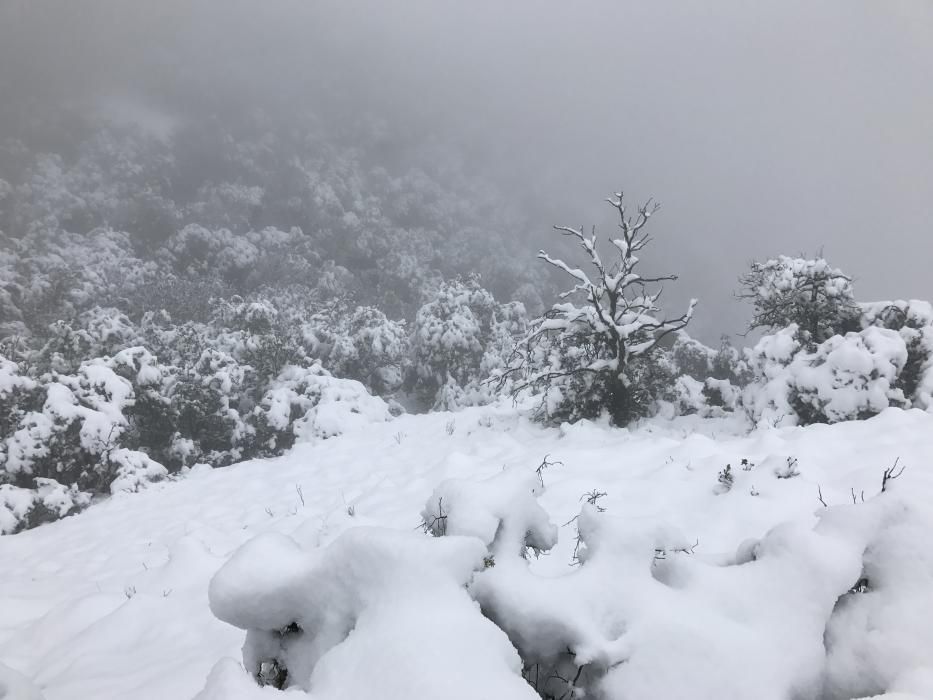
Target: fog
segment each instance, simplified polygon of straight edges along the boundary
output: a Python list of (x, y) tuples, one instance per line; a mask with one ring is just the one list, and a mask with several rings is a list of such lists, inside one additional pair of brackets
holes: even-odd
[(654, 221), (656, 246), (645, 263), (655, 271), (681, 274), (666, 296), (676, 309), (690, 295), (702, 300), (692, 331), (707, 339), (742, 330), (750, 311), (732, 298), (737, 278), (750, 260), (782, 253), (822, 253), (856, 278), (859, 299), (933, 297), (929, 268), (933, 245), (933, 5), (925, 0), (810, 0), (635, 2), (375, 2), (67, 0), (1, 0), (0, 19), (0, 139), (17, 134), (28, 120), (53, 115), (67, 107), (143, 123), (158, 133), (183, 120), (218, 118), (259, 107), (284, 118), (307, 104), (334, 119), (366, 113), (385, 119), (391, 131), (411, 138), (430, 134), (461, 149), (473, 169), (496, 184), (522, 207), (534, 237), (528, 256), (553, 242), (552, 224), (597, 224), (606, 232), (613, 223), (603, 198), (621, 186), (634, 202), (655, 196), (664, 207)]

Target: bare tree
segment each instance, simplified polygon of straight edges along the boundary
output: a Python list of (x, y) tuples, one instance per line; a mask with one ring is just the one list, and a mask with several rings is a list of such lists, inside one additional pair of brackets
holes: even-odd
[(621, 191), (605, 200), (618, 212), (619, 237), (611, 238), (612, 260), (604, 261), (598, 250), (595, 226), (587, 237), (581, 228), (556, 226), (555, 230), (577, 241), (593, 268), (589, 273), (541, 251), (538, 257), (571, 277), (575, 285), (560, 295), (561, 301), (533, 323), (530, 332), (518, 346), (507, 369), (497, 376), (502, 385), (511, 379), (513, 394), (529, 388), (542, 394), (542, 418), (562, 420), (594, 417), (606, 410), (617, 425), (625, 424), (638, 413), (640, 393), (651, 363), (635, 368), (634, 358), (646, 358), (664, 337), (685, 327), (691, 319), (696, 302), (692, 299), (685, 314), (672, 319), (660, 319), (658, 302), (664, 288), (654, 285), (678, 279), (674, 274), (647, 278), (638, 272), (639, 253), (652, 241), (645, 228), (658, 207), (649, 202), (639, 207), (634, 215), (628, 215)]

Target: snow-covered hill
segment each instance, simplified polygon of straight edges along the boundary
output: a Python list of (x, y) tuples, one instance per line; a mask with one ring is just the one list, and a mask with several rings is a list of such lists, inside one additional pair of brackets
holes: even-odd
[[(287, 533), (320, 567), (360, 555), (333, 585), (354, 591), (368, 554), (384, 546), (411, 553), (412, 582), (432, 573), (439, 542), (422, 533), (422, 511), (446, 479), (480, 481), (505, 471), (533, 476), (545, 457), (552, 461), (535, 496), (559, 534), (556, 546), (538, 558), (512, 560), (491, 549), (470, 591), (528, 659), (528, 625), (540, 641), (566, 634), (592, 642), (589, 676), (602, 662), (603, 692), (611, 698), (740, 697), (852, 698), (890, 690), (890, 697), (933, 697), (933, 559), (928, 540), (933, 530), (933, 415), (891, 409), (868, 421), (747, 432), (735, 423), (685, 418), (622, 430), (585, 422), (557, 430), (530, 424), (509, 407), (404, 417), (294, 449), (288, 456), (202, 471), (94, 505), (82, 514), (0, 540), (0, 663), (0, 698), (16, 697), (10, 668), (30, 678), (48, 700), (154, 700), (193, 698), (224, 656), (241, 661), (245, 632), (215, 618), (208, 604), (208, 582), (238, 547), (264, 533)], [(518, 656), (474, 604), (449, 617), (432, 617), (431, 599), (423, 601), (424, 616), (393, 627), (395, 653), (419, 649), (423, 657), (406, 656), (407, 676), (366, 666), (381, 653), (365, 640), (379, 625), (349, 633), (357, 646), (335, 639), (312, 683), (311, 697), (465, 697), (467, 687), (432, 673), (449, 662), (438, 640), (459, 639), (460, 670), (468, 677), (487, 677), (486, 664), (501, 663), (505, 684), (487, 686), (484, 697), (535, 697), (521, 680)], [(471, 538), (473, 523), (454, 519), (452, 508), (483, 510), (488, 486), (476, 485), (477, 499), (448, 502), (449, 543), (439, 560), (455, 567), (494, 546)], [(271, 688), (232, 694), (250, 680), (228, 661), (214, 670), (205, 698), (277, 697)], [(585, 543), (592, 556), (574, 567), (578, 529), (595, 532)], [(883, 472), (896, 462), (906, 468), (879, 499)], [(593, 491), (606, 492), (593, 507), (574, 520)], [(832, 604), (849, 586), (858, 589), (841, 604)], [(380, 528), (338, 538), (358, 525)], [(442, 492), (467, 492), (456, 480)], [(812, 683), (813, 674), (826, 679), (825, 692)], [(646, 560), (632, 556), (653, 541)], [(535, 619), (535, 604), (554, 624)], [(615, 633), (600, 625), (609, 618), (617, 622)], [(584, 664), (582, 641), (572, 657)], [(580, 630), (567, 632), (565, 614)], [(276, 586), (275, 560), (267, 575)], [(757, 682), (762, 692), (742, 695)], [(692, 694), (676, 696), (686, 683)]]

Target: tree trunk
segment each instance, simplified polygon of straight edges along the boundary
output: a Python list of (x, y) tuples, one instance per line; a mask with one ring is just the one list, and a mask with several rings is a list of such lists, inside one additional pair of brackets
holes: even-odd
[(632, 417), (632, 411), (631, 390), (624, 382), (621, 371), (614, 374), (607, 387), (606, 405), (612, 424), (619, 427), (627, 425), (630, 421)]

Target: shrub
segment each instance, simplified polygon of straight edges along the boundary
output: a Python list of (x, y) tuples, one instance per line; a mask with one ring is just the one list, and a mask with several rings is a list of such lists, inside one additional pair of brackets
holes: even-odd
[(492, 391), (482, 383), (496, 369), (502, 366), (515, 338), (525, 330), (525, 308), (519, 303), (500, 304), (480, 284), (478, 278), (472, 277), (467, 280), (455, 280), (442, 284), (431, 301), (422, 306), (416, 315), (412, 340), (413, 363), (406, 385), (425, 406), (440, 410), (484, 403), (492, 398)]
[(859, 310), (853, 296), (851, 279), (840, 270), (832, 267), (822, 258), (810, 259), (781, 256), (762, 263), (754, 262), (749, 272), (740, 279), (743, 288), (740, 296), (751, 301), (754, 306), (754, 316), (748, 328), (780, 329), (795, 324), (801, 341), (811, 349), (834, 335), (857, 330)]

